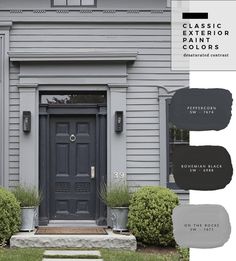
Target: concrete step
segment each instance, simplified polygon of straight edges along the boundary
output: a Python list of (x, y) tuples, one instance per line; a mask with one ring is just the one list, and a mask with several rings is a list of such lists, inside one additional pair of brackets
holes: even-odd
[(63, 258), (43, 258), (43, 260), (41, 261), (103, 261), (103, 259), (81, 259), (67, 258), (69, 259), (65, 258), (67, 259)]
[(100, 251), (84, 250), (48, 250), (44, 251), (43, 255), (48, 257), (63, 256), (69, 257), (78, 256), (94, 257), (101, 257), (101, 255)]
[[(101, 259), (101, 255), (100, 251), (82, 250), (76, 251), (78, 250), (46, 250), (43, 255), (44, 255), (43, 261), (103, 261), (103, 259)], [(57, 258), (57, 256), (61, 256), (61, 258)], [(83, 258), (83, 257), (87, 257), (88, 258)], [(75, 257), (79, 256), (78, 257), (78, 258)]]
[(135, 251), (137, 246), (136, 238), (132, 234), (130, 235), (114, 234), (111, 230), (107, 230), (107, 235), (35, 235), (34, 232), (21, 232), (17, 234), (12, 236), (10, 240), (10, 247), (27, 248), (31, 247), (36, 248), (59, 248), (93, 249), (115, 249)]
[(62, 220), (50, 220), (48, 226), (49, 227), (98, 227), (95, 221), (93, 220)]
[(74, 256), (84, 256), (97, 257), (101, 257), (101, 255), (100, 251), (92, 250), (47, 250), (45, 251), (44, 251), (43, 255), (48, 257), (63, 256), (73, 257)]

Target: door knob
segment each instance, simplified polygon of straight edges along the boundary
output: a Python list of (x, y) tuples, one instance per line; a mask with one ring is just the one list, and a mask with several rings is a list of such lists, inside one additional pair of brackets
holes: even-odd
[(75, 142), (77, 138), (76, 137), (73, 133), (70, 137), (70, 141), (73, 142)]

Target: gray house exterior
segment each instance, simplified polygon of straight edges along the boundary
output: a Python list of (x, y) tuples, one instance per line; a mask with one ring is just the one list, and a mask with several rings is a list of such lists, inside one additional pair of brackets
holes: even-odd
[[(169, 1), (163, 0), (108, 0), (0, 0), (0, 179), (0, 186), (11, 188), (21, 183), (39, 187), (44, 195), (39, 214), (40, 224), (46, 225), (51, 220), (96, 220), (97, 224), (106, 224), (107, 212), (98, 195), (100, 184), (105, 183), (109, 186), (116, 182), (126, 182), (133, 191), (141, 186), (161, 186), (174, 188), (182, 203), (188, 202), (188, 192), (178, 189), (171, 180), (169, 153), (168, 101), (176, 90), (188, 87), (189, 75), (185, 72), (171, 70), (171, 30)], [(123, 132), (115, 128), (120, 119), (115, 116), (120, 114), (123, 119)], [(27, 124), (32, 126), (29, 131)]]

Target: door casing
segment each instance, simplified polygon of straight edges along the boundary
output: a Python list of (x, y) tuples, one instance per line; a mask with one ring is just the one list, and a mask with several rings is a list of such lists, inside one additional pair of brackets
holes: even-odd
[[(39, 109), (39, 189), (42, 195), (42, 201), (39, 210), (39, 225), (48, 225), (50, 218), (50, 206), (49, 202), (50, 194), (50, 178), (49, 180), (50, 167), (50, 117), (57, 115), (79, 116), (80, 115), (94, 115), (96, 118), (96, 166), (96, 174), (97, 194), (100, 190), (101, 185), (107, 183), (107, 114), (106, 105), (102, 104), (68, 105), (48, 105), (42, 104)], [(96, 207), (95, 216), (96, 223), (103, 226), (107, 224), (107, 208), (98, 196), (95, 204)]]

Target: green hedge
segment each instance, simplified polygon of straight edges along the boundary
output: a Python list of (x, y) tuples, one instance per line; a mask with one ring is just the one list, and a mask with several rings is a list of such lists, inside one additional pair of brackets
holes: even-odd
[(131, 202), (129, 210), (129, 217), (128, 226), (132, 233), (136, 236), (137, 240), (143, 243), (160, 246), (174, 246), (175, 242), (173, 236), (172, 213), (173, 209), (179, 204), (179, 201), (177, 195), (169, 189), (160, 187), (143, 187), (134, 193)]
[(2, 188), (0, 188), (0, 246), (5, 244), (9, 240), (12, 235), (18, 231), (19, 231), (20, 221), (20, 205), (13, 194), (10, 192)]
[(190, 250), (187, 248), (182, 248), (178, 246), (177, 249), (179, 256), (180, 261), (189, 261), (190, 257)]

